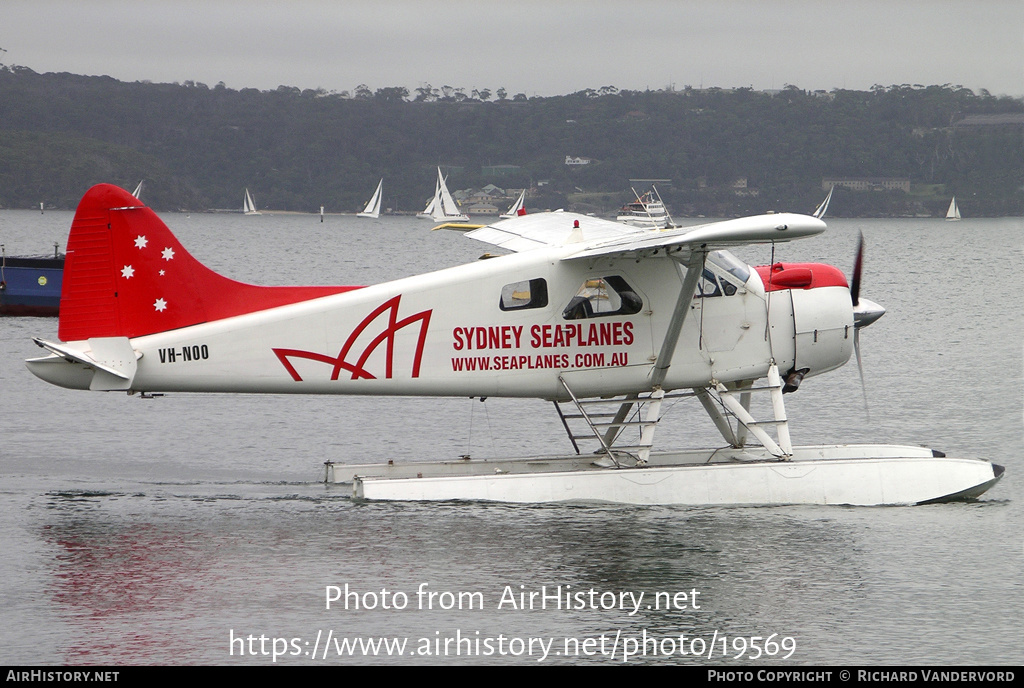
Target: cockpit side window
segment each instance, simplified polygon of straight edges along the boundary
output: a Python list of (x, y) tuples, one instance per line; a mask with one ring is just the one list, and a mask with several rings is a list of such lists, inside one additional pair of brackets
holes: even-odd
[(708, 254), (707, 261), (708, 265), (714, 266), (714, 270), (706, 266), (703, 270), (695, 295), (697, 297), (733, 296), (745, 284), (750, 275), (749, 268), (727, 251), (713, 251)]
[(640, 312), (643, 306), (642, 299), (621, 276), (608, 276), (601, 278), (592, 278), (585, 281), (563, 311), (563, 318), (567, 320), (583, 319), (619, 315), (630, 315)]
[(723, 295), (720, 287), (716, 276), (711, 270), (704, 268), (701, 278), (698, 283), (697, 291), (695, 297), (715, 297)]
[(542, 308), (548, 306), (548, 292), (546, 282), (542, 277), (508, 284), (502, 288), (499, 304), (500, 310), (505, 311), (538, 308)]

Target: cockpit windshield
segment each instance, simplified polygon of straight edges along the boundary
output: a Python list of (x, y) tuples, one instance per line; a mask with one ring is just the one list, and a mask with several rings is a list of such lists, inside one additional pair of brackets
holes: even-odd
[(739, 286), (744, 285), (750, 277), (750, 271), (749, 266), (742, 262), (727, 250), (716, 250), (708, 254), (707, 261), (718, 267), (721, 272), (730, 274), (738, 280)]

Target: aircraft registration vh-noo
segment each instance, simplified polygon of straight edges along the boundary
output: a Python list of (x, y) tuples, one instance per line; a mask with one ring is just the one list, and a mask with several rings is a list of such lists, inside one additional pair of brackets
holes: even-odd
[[(35, 340), (49, 355), (26, 361), (33, 374), (60, 387), (98, 391), (346, 394), (538, 398), (553, 401), (577, 453), (552, 457), (349, 465), (328, 461), (328, 481), (352, 484), (356, 498), (398, 500), (598, 501), (637, 504), (735, 505), (792, 504), (915, 504), (977, 497), (1001, 479), (1004, 468), (984, 460), (949, 457), (928, 448), (879, 444), (794, 446), (790, 438), (783, 393), (797, 389), (802, 379), (835, 370), (850, 360), (862, 328), (884, 315), (884, 309), (860, 296), (860, 249), (851, 283), (832, 265), (779, 263), (752, 268), (728, 253), (731, 246), (780, 243), (819, 234), (827, 227), (818, 217), (781, 213), (716, 222), (696, 227), (652, 230), (564, 212), (531, 214), (472, 228), (467, 236), (505, 248), (510, 254), (368, 287), (263, 287), (236, 282), (209, 270), (188, 253), (154, 212), (125, 190), (100, 184), (86, 192), (77, 210), (68, 241), (57, 342)], [(709, 449), (654, 450), (654, 438), (666, 399), (694, 396), (720, 430), (726, 445)], [(759, 396), (767, 412), (755, 419), (751, 400)], [(597, 451), (579, 447), (589, 437)]]

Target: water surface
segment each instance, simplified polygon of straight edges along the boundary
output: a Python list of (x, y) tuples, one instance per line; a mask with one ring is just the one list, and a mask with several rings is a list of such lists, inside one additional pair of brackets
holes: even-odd
[[(866, 416), (856, 364), (806, 382), (786, 400), (794, 441), (927, 443), (952, 455), (984, 457), (1006, 466), (1007, 478), (977, 502), (900, 508), (795, 507), (707, 508), (550, 505), (359, 503), (342, 486), (321, 484), (323, 462), (409, 461), (567, 451), (568, 443), (549, 403), (527, 400), (397, 399), (175, 394), (153, 399), (63, 390), (34, 379), (21, 362), (40, 353), (30, 337), (56, 338), (55, 319), (0, 319), (0, 609), (0, 659), (11, 664), (271, 664), (274, 638), (280, 639), (278, 664), (536, 663), (542, 656), (528, 638), (554, 640), (545, 663), (621, 663), (626, 639), (650, 638), (662, 644), (633, 663), (740, 664), (734, 642), (754, 636), (793, 639), (795, 650), (787, 660), (761, 657), (755, 664), (1020, 664), (1022, 438), (1022, 220), (900, 220), (832, 220), (826, 235), (779, 247), (777, 261), (825, 260), (850, 273), (859, 230), (867, 242), (862, 295), (885, 305), (889, 313), (861, 336), (871, 420)], [(164, 219), (199, 260), (237, 280), (266, 284), (369, 284), (472, 260), (492, 248), (412, 218), (315, 217), (165, 214)], [(0, 237), (9, 254), (43, 253), (67, 236), (71, 213), (2, 211)], [(665, 446), (721, 444), (700, 408), (682, 403), (658, 429)], [(311, 656), (319, 632), (321, 649), (327, 637), (407, 639), (405, 656)], [(595, 592), (597, 606), (519, 610), (509, 603), (507, 593), (556, 592)], [(645, 606), (658, 592), (687, 593), (687, 604), (668, 609), (603, 608), (600, 601), (642, 593)], [(730, 657), (680, 655), (680, 635), (720, 645), (726, 637)], [(328, 586), (346, 587), (375, 609), (325, 608)], [(425, 651), (458, 636), (469, 654), (436, 656)], [(594, 653), (565, 656), (566, 642), (589, 640)], [(772, 260), (768, 248), (738, 251), (754, 264)], [(406, 609), (382, 608), (385, 599), (404, 596)], [(603, 634), (607, 651), (618, 633), (617, 655), (597, 651)]]

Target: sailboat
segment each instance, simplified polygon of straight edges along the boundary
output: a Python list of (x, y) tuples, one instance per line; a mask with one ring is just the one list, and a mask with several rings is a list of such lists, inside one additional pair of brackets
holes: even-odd
[(525, 188), (516, 201), (509, 208), (505, 213), (499, 216), (501, 219), (507, 219), (526, 214), (525, 205)]
[(946, 220), (957, 221), (961, 219), (961, 215), (954, 196), (951, 201), (946, 214)]
[(437, 191), (435, 196), (434, 205), (431, 216), (434, 221), (441, 222), (469, 222), (469, 217), (463, 214), (451, 195), (439, 168), (438, 169), (438, 178)]
[(823, 202), (818, 206), (812, 214), (812, 216), (823, 220), (834, 190), (834, 186), (832, 186)]
[(141, 191), (143, 187), (144, 180), (141, 180), (135, 189), (132, 194), (136, 199), (141, 199)]
[(243, 213), (246, 215), (260, 215), (261, 213), (256, 210), (253, 200), (247, 188), (246, 187), (243, 203)]
[(357, 217), (372, 218), (379, 218), (382, 198), (382, 184), (383, 180), (381, 179), (373, 195), (362, 212), (357, 213)]

